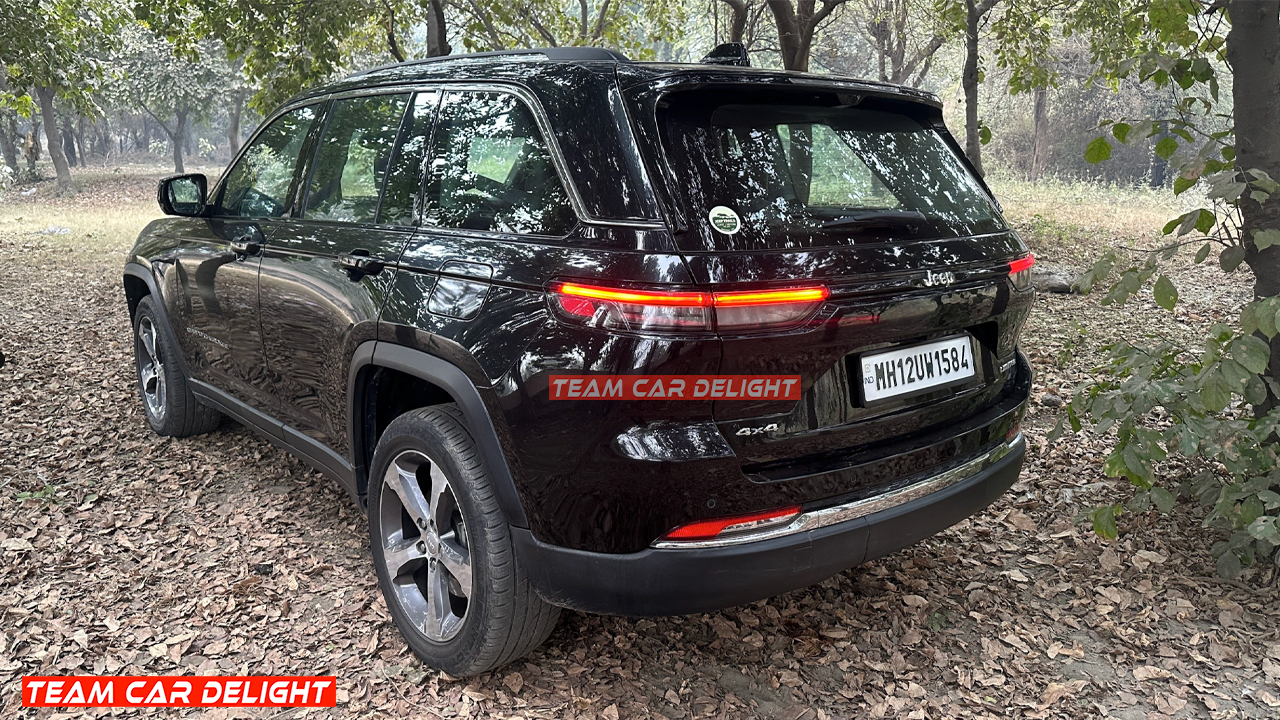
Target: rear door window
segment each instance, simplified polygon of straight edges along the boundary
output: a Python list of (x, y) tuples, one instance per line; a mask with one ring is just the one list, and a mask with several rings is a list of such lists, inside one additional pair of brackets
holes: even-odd
[(546, 143), (529, 108), (509, 93), (476, 91), (451, 91), (443, 93), (434, 138), (427, 189), (427, 223), (449, 228), (555, 236), (567, 234), (576, 220)]
[(677, 184), (673, 191), (695, 231), (678, 239), (686, 250), (792, 249), (958, 237), (1004, 230), (1004, 224), (989, 197), (945, 140), (934, 130), (909, 116), (882, 109), (799, 104), (782, 93), (759, 103), (709, 92), (673, 94), (660, 106), (659, 119), (663, 150)]
[(400, 139), (389, 168), (378, 220), (381, 224), (407, 226), (416, 225), (420, 222), (423, 210), (421, 200), (426, 168), (426, 156), (439, 99), (439, 93), (434, 91), (416, 93), (405, 118)]

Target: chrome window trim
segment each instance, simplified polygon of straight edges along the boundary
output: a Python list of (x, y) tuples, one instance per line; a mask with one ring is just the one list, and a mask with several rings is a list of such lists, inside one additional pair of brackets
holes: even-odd
[(975, 475), (1009, 454), (1023, 439), (1021, 432), (983, 455), (961, 465), (925, 478), (913, 484), (886, 493), (831, 507), (801, 513), (786, 525), (769, 527), (753, 532), (746, 532), (725, 537), (694, 541), (670, 541), (658, 540), (650, 545), (655, 549), (701, 549), (727, 547), (797, 534), (860, 518), (913, 501), (953, 486)]
[[(298, 108), (346, 98), (374, 95), (454, 90), (503, 93), (514, 96), (530, 110), (548, 148), (558, 176), (578, 220), (589, 225), (661, 230), (667, 228), (663, 220), (615, 220), (597, 217), (587, 211), (584, 200), (572, 178), (549, 119), (535, 94), (515, 83), (441, 80), (440, 81), (370, 86), (311, 96), (282, 106), (264, 120), (228, 166), (228, 170), (236, 165), (245, 151), (257, 138), (260, 132), (281, 116)], [(227, 173), (225, 171), (213, 191), (220, 192)], [(417, 227), (434, 227), (423, 225)]]
[(326, 99), (339, 99), (374, 94), (393, 94), (401, 92), (449, 91), (494, 92), (513, 96), (530, 111), (549, 151), (559, 179), (577, 219), (584, 224), (645, 229), (665, 229), (666, 225), (660, 220), (612, 220), (594, 216), (586, 209), (585, 202), (570, 173), (555, 133), (541, 103), (532, 92), (517, 84), (500, 82), (456, 81), (441, 80), (433, 82), (378, 86), (348, 90), (326, 95)]

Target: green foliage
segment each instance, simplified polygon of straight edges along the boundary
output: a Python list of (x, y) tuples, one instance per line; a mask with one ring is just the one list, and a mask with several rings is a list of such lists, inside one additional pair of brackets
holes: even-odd
[(98, 109), (92, 95), (105, 74), (99, 55), (113, 45), (118, 27), (128, 16), (123, 6), (110, 0), (0, 0), (0, 62), (9, 91), (0, 94), (0, 106), (13, 108), (28, 116), (32, 109), (31, 94), (37, 87), (50, 88), (83, 113), (93, 115)]
[[(355, 66), (394, 62), (387, 28), (400, 28), (396, 46), (407, 58), (425, 57), (431, 48), (416, 46), (407, 28), (424, 25), (431, 9), (428, 0), (328, 0), (318, 3), (263, 3), (256, 0), (159, 0), (138, 6), (139, 17), (167, 34), (181, 50), (193, 48), (200, 39), (215, 38), (225, 45), (232, 58), (243, 59), (244, 70), (252, 84), (260, 88), (249, 104), (264, 113), (307, 87), (329, 80)], [(677, 36), (685, 18), (685, 3), (674, 0), (612, 2), (608, 0), (565, 2), (561, 0), (474, 0), (450, 5), (449, 20), (467, 52), (528, 47), (594, 45), (614, 48), (641, 59), (652, 59), (654, 42)]]
[(180, 114), (205, 115), (216, 101), (238, 85), (237, 73), (232, 70), (221, 47), (211, 41), (202, 41), (180, 53), (172, 43), (136, 25), (123, 27), (118, 48), (110, 57), (111, 70), (116, 78), (108, 94), (115, 104), (148, 112), (171, 131), (171, 119)]
[(527, 47), (587, 45), (613, 48), (638, 59), (653, 59), (654, 44), (678, 36), (686, 18), (686, 4), (677, 0), (656, 0), (652, 2), (612, 2), (597, 0), (567, 3), (562, 0), (476, 0), (464, 5), (462, 42), (468, 51), (477, 51)]
[[(1077, 391), (1055, 433), (1089, 431), (1115, 434), (1116, 443), (1104, 465), (1108, 475), (1126, 480), (1139, 489), (1129, 504), (1130, 509), (1170, 512), (1178, 496), (1197, 498), (1209, 509), (1205, 524), (1226, 530), (1229, 538), (1213, 546), (1219, 574), (1232, 578), (1262, 558), (1280, 563), (1280, 445), (1278, 441), (1280, 385), (1271, 370), (1272, 343), (1280, 323), (1280, 297), (1259, 297), (1244, 307), (1234, 325), (1214, 324), (1200, 347), (1185, 347), (1153, 328), (1148, 336), (1110, 345), (1103, 379)], [(1241, 201), (1265, 202), (1280, 186), (1264, 170), (1237, 168), (1233, 131), (1219, 96), (1218, 69), (1225, 67), (1227, 21), (1213, 7), (1187, 0), (1108, 0), (1076, 4), (1068, 27), (1087, 36), (1102, 77), (1113, 81), (1130, 76), (1170, 92), (1175, 104), (1167, 117), (1106, 122), (1118, 143), (1154, 142), (1153, 152), (1176, 169), (1175, 196), (1202, 186), (1208, 204), (1172, 218), (1162, 229), (1170, 244), (1153, 252), (1128, 256), (1109, 250), (1077, 283), (1083, 292), (1104, 288), (1103, 305), (1120, 305), (1141, 294), (1149, 283), (1156, 304), (1173, 313), (1181, 300), (1175, 283), (1161, 268), (1185, 247), (1197, 247), (1193, 262), (1204, 263), (1215, 251), (1222, 271), (1232, 273), (1248, 260), (1250, 251), (1280, 245), (1280, 228), (1254, 228), (1245, 233)], [(1159, 471), (1164, 461), (1174, 455), (1206, 469), (1195, 478), (1172, 483)], [(1088, 517), (1099, 536), (1115, 537), (1117, 507), (1096, 508)], [(1085, 160), (1101, 163), (1111, 155), (1111, 140), (1101, 135), (1085, 149)]]
[[(1212, 508), (1205, 522), (1232, 531), (1232, 540), (1217, 547), (1216, 552), (1230, 554), (1231, 558), (1218, 557), (1218, 569), (1233, 577), (1259, 557), (1272, 557), (1280, 547), (1280, 532), (1275, 525), (1280, 514), (1280, 447), (1275, 438), (1280, 425), (1280, 408), (1266, 413), (1249, 413), (1248, 406), (1261, 406), (1273, 396), (1280, 396), (1280, 384), (1268, 374), (1271, 352), (1270, 340), (1277, 336), (1280, 323), (1280, 296), (1259, 299), (1245, 306), (1235, 327), (1216, 323), (1198, 352), (1156, 335), (1107, 347), (1106, 378), (1077, 392), (1055, 434), (1091, 427), (1094, 432), (1116, 434), (1116, 445), (1104, 464), (1108, 475), (1127, 480), (1141, 490), (1132, 503), (1153, 505), (1163, 513), (1173, 509), (1175, 493), (1200, 497)], [(1160, 254), (1149, 255), (1143, 263), (1127, 266), (1115, 252), (1107, 252), (1079, 282), (1085, 290), (1111, 282), (1103, 304), (1124, 303), (1136, 295), (1157, 271)], [(1212, 474), (1194, 486), (1184, 483), (1172, 489), (1161, 486), (1157, 465), (1172, 455), (1221, 463), (1227, 479), (1220, 484)], [(1179, 300), (1175, 285), (1166, 274), (1155, 278), (1153, 294), (1158, 305), (1172, 312)], [(1108, 506), (1096, 510), (1089, 516), (1096, 531), (1105, 537), (1114, 537), (1114, 509)], [(1209, 243), (1196, 256), (1203, 261)]]
[(1090, 143), (1084, 156), (1089, 163), (1096, 164), (1105, 161), (1111, 157), (1112, 147), (1105, 137), (1099, 137)]

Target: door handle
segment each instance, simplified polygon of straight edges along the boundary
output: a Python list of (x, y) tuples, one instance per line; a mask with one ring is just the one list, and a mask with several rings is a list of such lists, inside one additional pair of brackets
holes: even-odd
[(351, 253), (338, 255), (338, 262), (341, 267), (353, 274), (364, 275), (376, 275), (384, 269), (385, 264), (383, 260), (369, 256), (366, 251), (356, 250)]
[(259, 243), (253, 242), (252, 237), (248, 235), (244, 235), (231, 240), (228, 245), (233, 252), (239, 255), (256, 255), (261, 251), (262, 247)]

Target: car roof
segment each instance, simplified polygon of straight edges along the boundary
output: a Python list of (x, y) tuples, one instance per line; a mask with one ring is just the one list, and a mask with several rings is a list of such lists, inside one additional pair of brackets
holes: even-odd
[(911, 87), (831, 74), (820, 74), (719, 64), (634, 61), (614, 50), (595, 47), (551, 47), (449, 55), (390, 64), (354, 73), (339, 81), (301, 93), (294, 101), (335, 92), (373, 86), (435, 80), (512, 80), (523, 67), (545, 71), (556, 65), (603, 68), (613, 67), (626, 86), (682, 76), (716, 82), (779, 82), (834, 86), (900, 97), (938, 107), (942, 106), (939, 99), (931, 93)]

